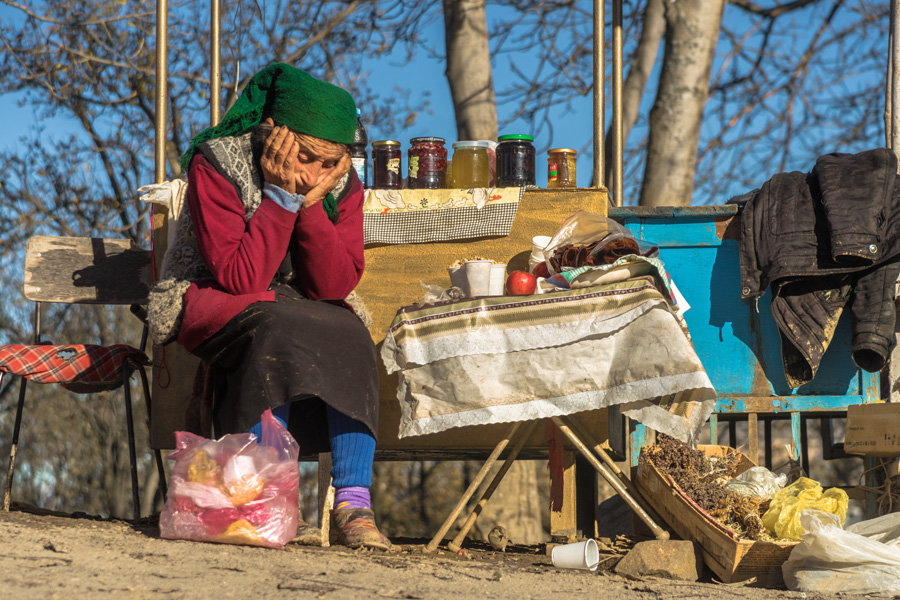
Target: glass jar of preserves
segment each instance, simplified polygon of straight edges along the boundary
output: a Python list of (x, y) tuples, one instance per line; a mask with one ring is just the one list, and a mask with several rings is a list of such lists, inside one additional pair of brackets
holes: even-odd
[(411, 145), (408, 151), (408, 187), (413, 188), (433, 189), (445, 187), (445, 174), (447, 155), (444, 138), (435, 137), (417, 137), (409, 139)]
[(498, 137), (499, 144), (496, 151), (497, 169), (497, 187), (535, 185), (535, 149), (533, 145), (533, 136), (521, 134), (510, 134)]
[(558, 148), (548, 150), (548, 188), (572, 188), (576, 187), (576, 151), (568, 148)]
[(453, 177), (452, 186), (458, 188), (467, 188), (488, 187), (490, 183), (490, 164), (488, 152), (489, 143), (481, 141), (459, 141), (453, 143)]
[(398, 189), (402, 187), (401, 164), (401, 142), (393, 140), (381, 140), (372, 143), (373, 151), (373, 187), (383, 189)]

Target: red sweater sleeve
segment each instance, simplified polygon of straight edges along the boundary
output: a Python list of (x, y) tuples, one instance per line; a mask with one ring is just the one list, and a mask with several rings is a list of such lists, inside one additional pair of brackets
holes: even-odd
[(294, 230), (294, 242), (292, 246), (293, 261), (297, 286), (311, 299), (343, 299), (356, 287), (362, 275), (364, 267), (363, 242), (363, 219), (362, 208), (364, 197), (362, 186), (356, 174), (351, 170), (351, 188), (344, 200), (339, 203), (339, 218), (336, 224), (332, 223), (320, 202), (308, 208), (301, 209)]
[(264, 196), (260, 205), (249, 220), (245, 220), (244, 207), (233, 185), (216, 171), (202, 155), (198, 154), (192, 159), (188, 179), (187, 201), (199, 249), (217, 283), (226, 291), (233, 294), (246, 294), (262, 292), (267, 289), (286, 254), (297, 216)]

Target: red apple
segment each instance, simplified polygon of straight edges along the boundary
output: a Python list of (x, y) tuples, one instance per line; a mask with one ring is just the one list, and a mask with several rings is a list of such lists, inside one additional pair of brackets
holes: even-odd
[(549, 277), (549, 272), (546, 261), (541, 261), (543, 262), (538, 263), (531, 272), (536, 277)]
[(509, 295), (529, 295), (535, 292), (537, 281), (536, 277), (530, 273), (523, 271), (513, 271), (508, 277), (506, 281), (506, 288)]

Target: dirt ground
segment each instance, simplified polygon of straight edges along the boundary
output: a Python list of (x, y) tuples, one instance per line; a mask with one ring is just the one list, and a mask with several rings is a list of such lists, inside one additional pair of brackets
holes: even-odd
[(257, 598), (324, 598), (330, 600), (376, 598), (420, 599), (493, 598), (615, 598), (619, 600), (644, 599), (701, 599), (714, 598), (762, 600), (788, 598), (813, 600), (824, 596), (712, 583), (687, 583), (660, 579), (630, 580), (603, 570), (596, 572), (556, 570), (541, 547), (516, 546), (501, 554), (486, 547), (469, 549), (462, 557), (441, 549), (433, 554), (423, 554), (423, 540), (398, 540), (395, 552), (355, 551), (340, 547), (318, 548), (290, 545), (284, 550), (163, 540), (152, 520), (135, 526), (125, 522), (14, 511), (0, 513), (0, 596), (4, 599), (67, 598), (167, 598), (215, 600)]

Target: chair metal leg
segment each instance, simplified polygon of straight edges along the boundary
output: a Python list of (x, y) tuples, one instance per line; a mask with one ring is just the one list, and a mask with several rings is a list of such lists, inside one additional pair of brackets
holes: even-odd
[[(159, 476), (159, 484), (163, 502), (167, 500), (167, 483), (163, 460), (159, 449), (153, 449), (157, 469)], [(144, 365), (139, 365), (139, 372), (142, 384), (148, 418), (148, 434), (153, 434), (150, 430), (151, 406), (151, 400), (150, 389), (146, 372)]]
[(129, 367), (127, 360), (123, 367), (123, 385), (125, 400), (127, 427), (129, 442), (129, 453), (131, 465), (132, 494), (133, 506), (133, 518), (136, 523), (140, 517), (140, 505), (135, 440), (130, 388)]
[(23, 411), (27, 379), (22, 378), (19, 394), (10, 451), (8, 470), (3, 499), (3, 509), (9, 512), (11, 501), (11, 490), (12, 486), (21, 422)]

